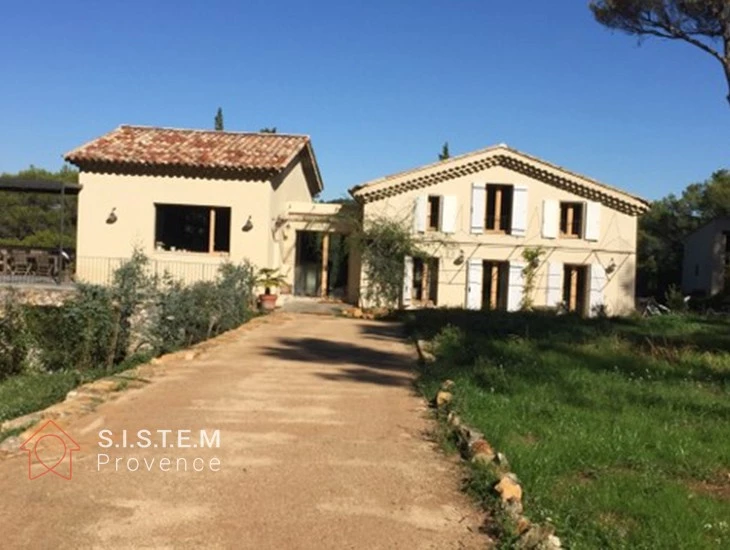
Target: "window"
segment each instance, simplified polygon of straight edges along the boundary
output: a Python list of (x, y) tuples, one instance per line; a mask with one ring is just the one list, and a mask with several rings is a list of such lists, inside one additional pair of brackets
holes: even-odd
[(507, 304), (507, 295), (509, 272), (509, 262), (503, 262), (483, 260), (482, 283), (482, 309), (497, 310), (506, 310)]
[(502, 232), (509, 232), (511, 225), (511, 220), (513, 196), (513, 187), (506, 185), (487, 185), (486, 193), (487, 197), (486, 220), (485, 228), (487, 231)]
[(428, 231), (438, 231), (440, 227), (441, 203), (441, 196), (428, 196), (427, 220), (426, 227)]
[(584, 207), (583, 203), (577, 202), (560, 202), (560, 231), (561, 237), (574, 238), (581, 238), (583, 234), (583, 229)]
[(230, 237), (231, 209), (226, 207), (196, 206), (161, 204), (156, 204), (155, 247), (158, 250), (211, 253), (220, 252), (226, 253), (230, 251)]

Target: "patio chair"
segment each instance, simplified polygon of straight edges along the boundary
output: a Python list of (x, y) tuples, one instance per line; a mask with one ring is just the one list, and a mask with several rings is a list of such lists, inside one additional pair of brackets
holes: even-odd
[(11, 274), (18, 276), (18, 275), (23, 276), (30, 274), (31, 268), (32, 266), (30, 262), (26, 253), (21, 251), (12, 251), (11, 254), (12, 267), (11, 268)]
[(43, 253), (35, 257), (36, 271), (36, 275), (43, 277), (50, 277), (55, 275), (55, 263), (53, 258), (47, 253)]

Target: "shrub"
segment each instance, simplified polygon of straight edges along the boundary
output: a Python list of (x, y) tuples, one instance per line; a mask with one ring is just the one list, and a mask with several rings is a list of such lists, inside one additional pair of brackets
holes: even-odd
[(239, 265), (223, 264), (220, 268), (216, 282), (200, 282), (186, 286), (168, 276), (163, 277), (156, 289), (147, 326), (147, 337), (154, 350), (160, 353), (165, 353), (191, 345), (241, 325), (252, 316), (252, 304), (255, 280), (253, 268), (247, 261)]
[(3, 309), (0, 313), (0, 380), (19, 373), (24, 369), (28, 355), (29, 350), (28, 333), (23, 313), (13, 294), (9, 294), (4, 300)]
[(111, 365), (114, 361), (115, 331), (118, 321), (118, 315), (112, 305), (111, 291), (103, 287), (82, 284), (74, 297), (59, 307), (37, 307), (27, 308), (26, 315), (32, 336), (33, 346), (39, 355), (43, 369), (49, 371), (57, 371), (78, 369), (82, 370)]

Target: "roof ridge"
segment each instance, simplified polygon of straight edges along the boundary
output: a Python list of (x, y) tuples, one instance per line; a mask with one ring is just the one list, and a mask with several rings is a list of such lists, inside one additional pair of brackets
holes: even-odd
[(238, 135), (265, 136), (306, 138), (311, 141), (311, 136), (307, 134), (300, 134), (272, 132), (233, 131), (227, 130), (202, 129), (198, 128), (187, 128), (160, 126), (133, 124), (121, 124), (116, 129), (128, 128), (146, 130), (161, 130), (187, 132), (219, 134)]

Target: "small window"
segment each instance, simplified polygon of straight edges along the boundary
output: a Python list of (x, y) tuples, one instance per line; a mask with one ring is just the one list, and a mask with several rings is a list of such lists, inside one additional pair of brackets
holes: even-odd
[(562, 237), (573, 238), (581, 238), (583, 234), (583, 227), (584, 207), (583, 203), (577, 202), (561, 202), (560, 207), (560, 232)]
[(513, 187), (508, 185), (487, 185), (487, 202), (485, 226), (486, 230), (491, 231), (509, 233), (511, 226), (511, 221), (513, 194)]
[(231, 209), (227, 207), (193, 206), (183, 205), (156, 204), (155, 247), (158, 250), (211, 253), (221, 252), (225, 253), (230, 252), (230, 237)]
[(426, 226), (428, 231), (438, 231), (440, 227), (441, 203), (441, 196), (428, 196), (427, 222)]

